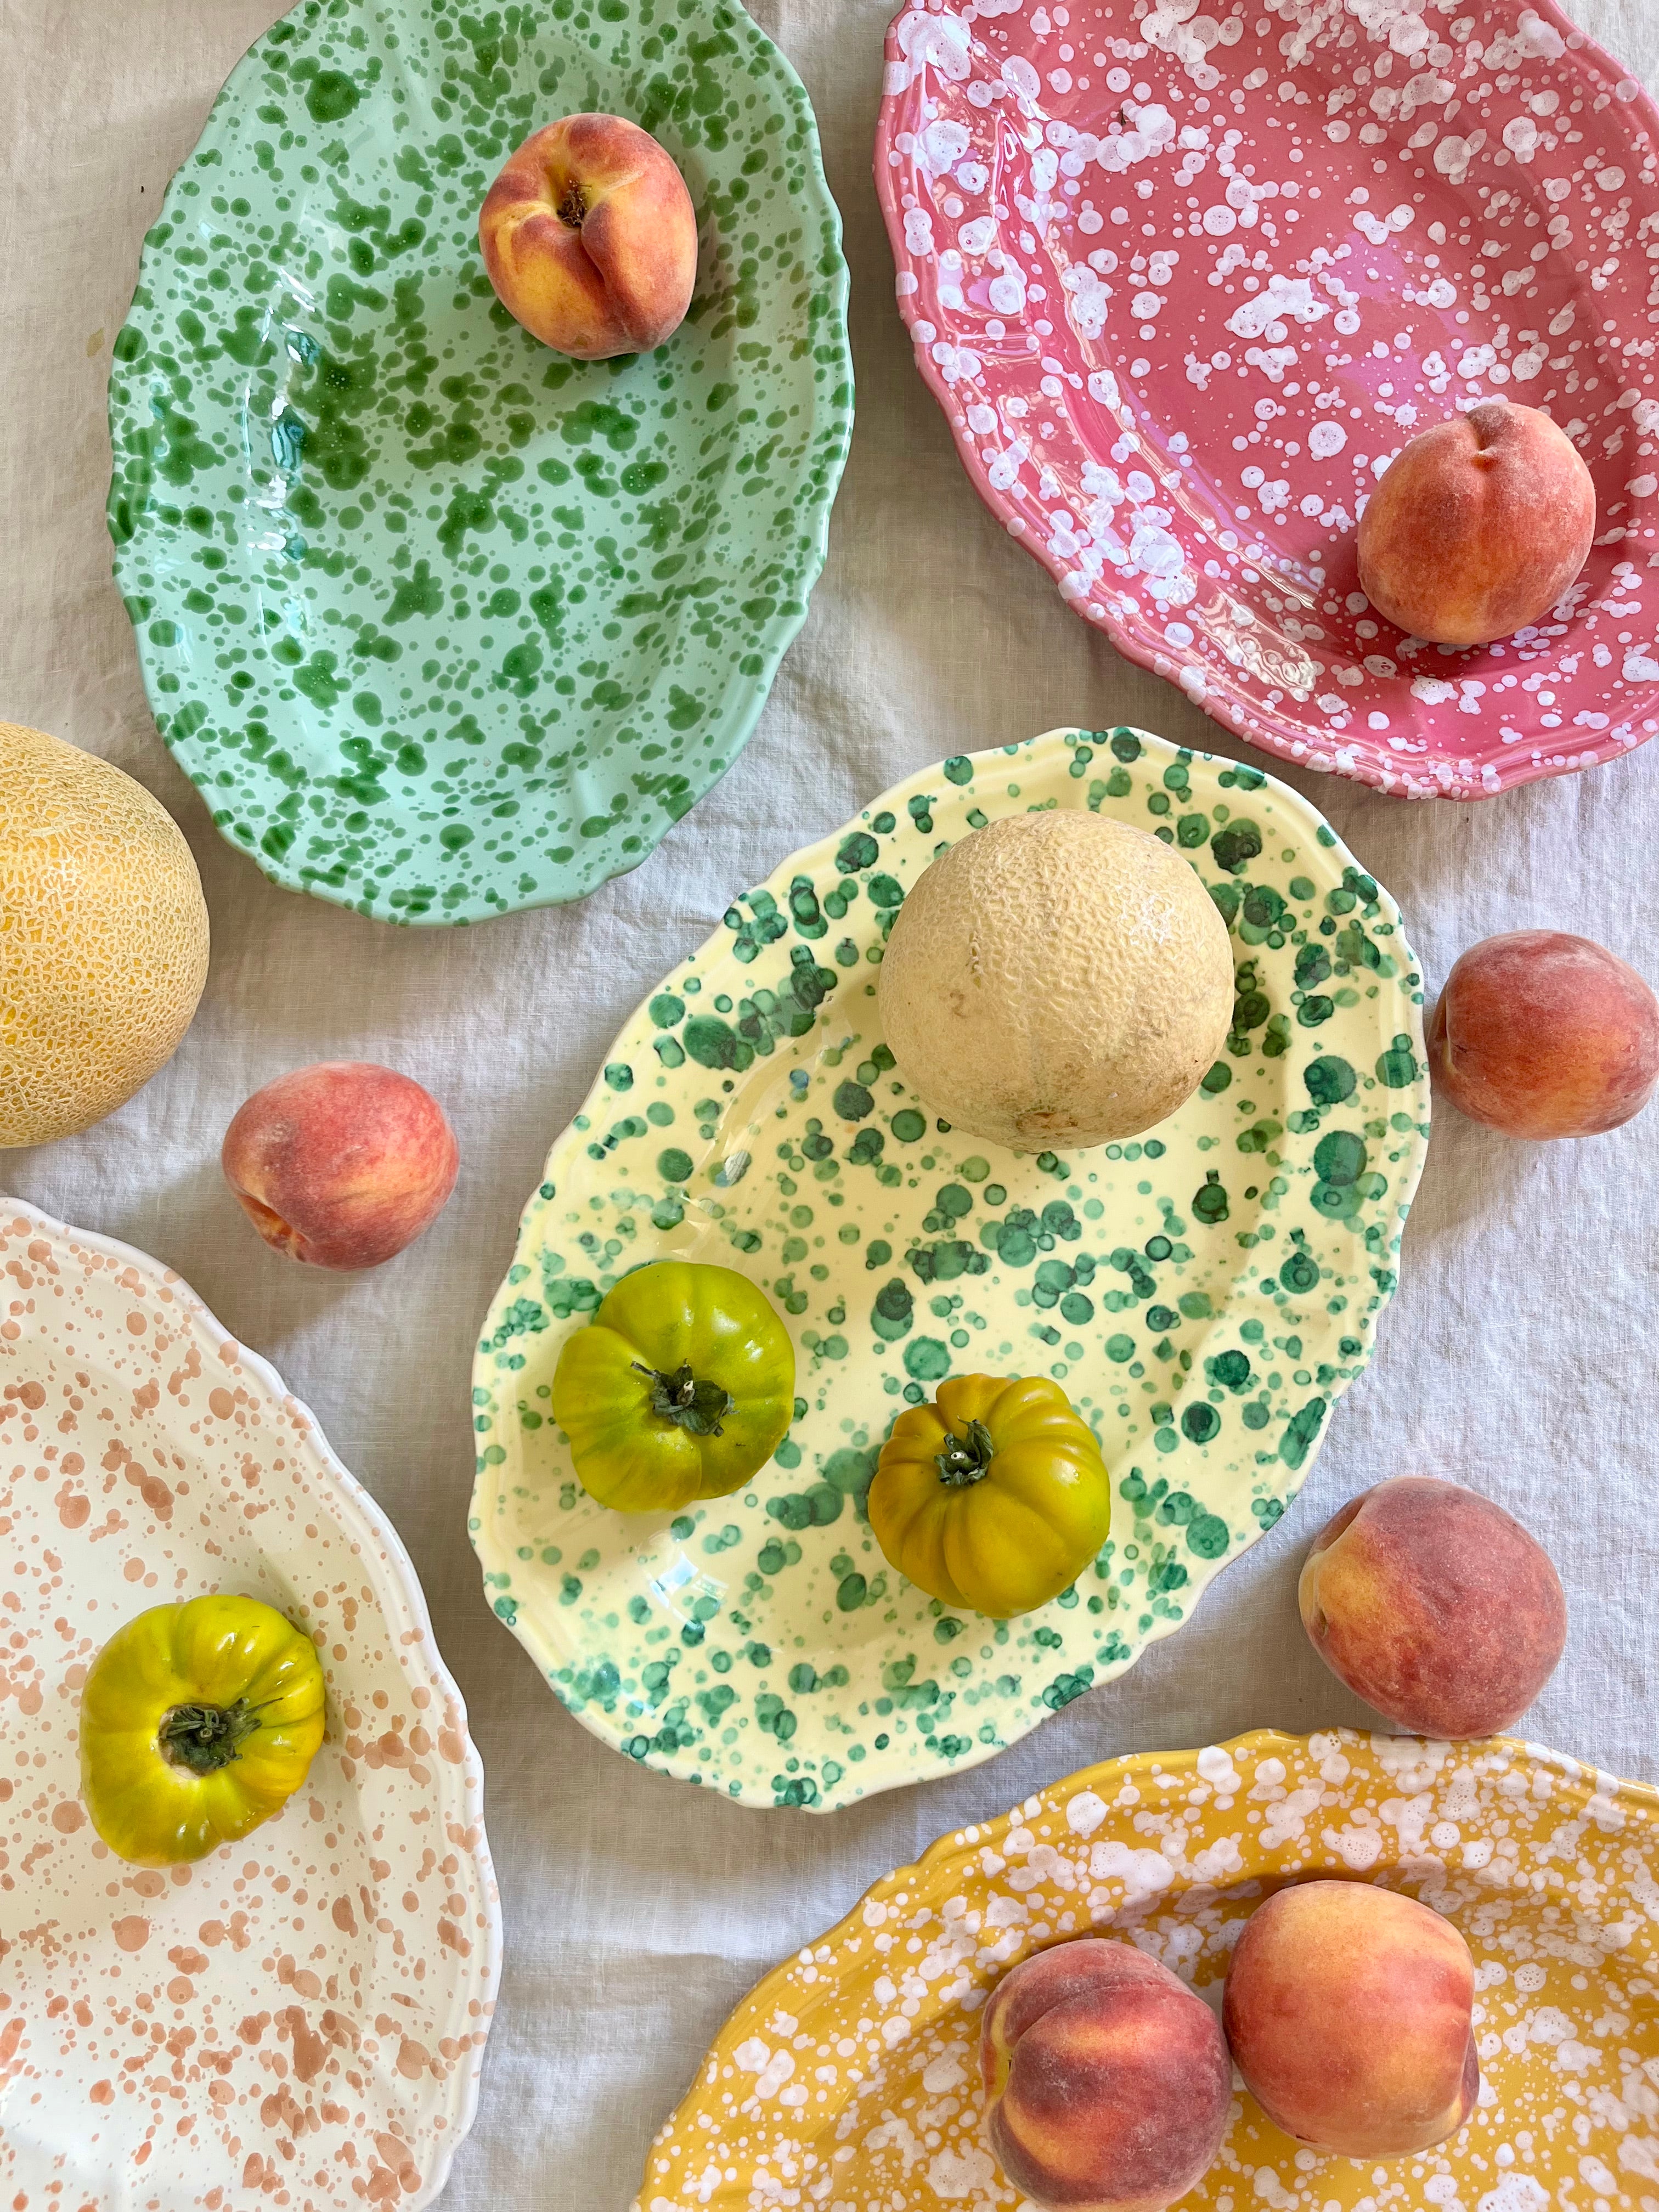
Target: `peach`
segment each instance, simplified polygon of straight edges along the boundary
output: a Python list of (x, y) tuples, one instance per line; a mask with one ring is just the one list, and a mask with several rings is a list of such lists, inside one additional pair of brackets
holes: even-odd
[(697, 265), (697, 219), (684, 179), (671, 156), (652, 136), (631, 122), (608, 114), (584, 113), (565, 118), (536, 132), (513, 154), (485, 198), (479, 221), (480, 242), (491, 284), (507, 311), (543, 343), (578, 359), (596, 360), (647, 351), (665, 342), (682, 323), (690, 305)]
[(1502, 400), (1487, 402), (1414, 438), (1386, 470), (1362, 518), (1358, 536), (1358, 582), (1375, 608), (1401, 629), (1432, 642), (1463, 647), (1491, 642), (1539, 619), (1558, 603), (1577, 578), (1590, 552), (1596, 517), (1596, 495), (1590, 473), (1570, 438), (1543, 412)]
[(1297, 1593), (1301, 1616), (1313, 1645), (1339, 1679), (1388, 1718), (1413, 1734), (1445, 1740), (1487, 1735), (1505, 1729), (1531, 1705), (1563, 1656), (1567, 1628), (1565, 1601), (1557, 1572), (1540, 1547), (1513, 1517), (1492, 1500), (1449, 1481), (1406, 1476), (1382, 1483), (1349, 1503), (1322, 1531), (1304, 1565)]
[(1554, 932), (1531, 929), (1489, 938), (1463, 954), (1451, 969), (1436, 1011), (1430, 1036), (1429, 1063), (1435, 1087), (1464, 1114), (1511, 1137), (1541, 1139), (1599, 1134), (1620, 1126), (1644, 1109), (1659, 1082), (1659, 1000), (1643, 977), (1620, 958), (1589, 939)]
[(1474, 2108), (1480, 2080), (1473, 2028), (1474, 1965), (1462, 1935), (1428, 1907), (1398, 1893), (1352, 1881), (1316, 1881), (1281, 1889), (1254, 1911), (1235, 1949), (1224, 1993), (1223, 2020), (1233, 2060), (1262, 2112), (1288, 2135), (1321, 2149), (1365, 2159), (1421, 2151), (1461, 2129)]
[(280, 1077), (250, 1097), (235, 1114), (224, 1138), (221, 1163), (231, 1188), (267, 1243), (295, 1260), (334, 1271), (372, 1268), (395, 1255), (424, 1231), (446, 1205), (456, 1181), (459, 1158), (453, 1131), (438, 1103), (417, 1083), (386, 1067), (367, 1063), (325, 1062)]
[(1126, 1942), (1081, 1938), (1039, 1953), (1013, 1968), (993, 1992), (983, 2015), (981, 2045), (989, 2144), (1010, 2183), (1036, 2205), (1066, 2212), (1159, 2212), (1197, 2185), (1219, 2151), (1231, 2114), (1231, 2070), (1219, 2026), (1206, 2003), (1160, 1963)]

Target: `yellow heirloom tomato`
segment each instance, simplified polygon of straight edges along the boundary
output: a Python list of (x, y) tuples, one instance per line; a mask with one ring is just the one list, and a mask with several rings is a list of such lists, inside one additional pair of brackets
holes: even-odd
[(943, 1382), (934, 1401), (901, 1413), (881, 1453), (866, 1504), (870, 1522), (886, 1559), (914, 1584), (952, 1607), (1000, 1619), (1030, 1612), (1065, 1589), (1097, 1554), (1109, 1531), (1111, 1483), (1093, 1432), (1055, 1383), (1041, 1378), (1006, 1379), (970, 1375)]
[(325, 1683), (310, 1638), (276, 1610), (254, 1599), (211, 1595), (146, 1611), (120, 1628), (99, 1654), (87, 1678), (81, 1703), (80, 1740), (83, 1797), (96, 1831), (111, 1850), (133, 1864), (158, 1865), (196, 1859), (248, 1832), (276, 1813), (303, 1782), (325, 1733)]
[(551, 1403), (554, 1419), (568, 1437), (578, 1476), (597, 1503), (624, 1511), (672, 1509), (734, 1492), (772, 1455), (793, 1417), (795, 1362), (789, 1334), (763, 1295), (741, 1274), (712, 1264), (665, 1260), (642, 1267), (623, 1279), (602, 1300), (590, 1325), (567, 1340), (556, 1370)]

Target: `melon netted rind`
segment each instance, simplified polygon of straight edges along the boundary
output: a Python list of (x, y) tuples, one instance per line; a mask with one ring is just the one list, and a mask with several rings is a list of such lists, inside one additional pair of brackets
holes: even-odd
[(1232, 1012), (1234, 972), (1227, 927), (1191, 863), (1152, 835), (1103, 816), (1060, 811), (1001, 818), (963, 839), (928, 866), (900, 908), (879, 971), (882, 1028), (902, 1073), (933, 1113), (972, 1136), (1024, 1152), (1085, 1147), (1142, 1133), (1166, 1118), (1189, 1097), (1222, 1053)]
[(191, 1022), (207, 978), (210, 921), (198, 870), (185, 838), (168, 813), (148, 791), (112, 765), (38, 731), (0, 722), (0, 1149), (46, 1142), (84, 1129), (121, 1106), (171, 1058)]

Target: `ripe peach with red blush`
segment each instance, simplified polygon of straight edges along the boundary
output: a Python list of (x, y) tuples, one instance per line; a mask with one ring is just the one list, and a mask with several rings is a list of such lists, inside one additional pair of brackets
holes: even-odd
[(1233, 2059), (1267, 2118), (1302, 2142), (1358, 2160), (1425, 2150), (1461, 2129), (1474, 2109), (1480, 2084), (1473, 2027), (1474, 1966), (1468, 1944), (1450, 1923), (1412, 1899), (1360, 1881), (1318, 1881), (1283, 1888), (1255, 1910), (1235, 1949), (1225, 1986), (1222, 2019)]
[(1510, 1136), (1535, 1140), (1596, 1134), (1617, 1128), (1645, 1108), (1659, 1083), (1659, 1000), (1642, 975), (1592, 940), (1553, 931), (1527, 930), (1490, 938), (1461, 956), (1446, 979), (1428, 1040), (1430, 1069), (1436, 1088), (1463, 1113)]
[(1382, 477), (1362, 519), (1358, 539), (1360, 586), (1378, 611), (1407, 632), (1440, 644), (1467, 646), (1493, 641), (1543, 617), (1573, 585), (1588, 559), (1595, 532), (1596, 494), (1589, 471), (1571, 439), (1540, 410), (1495, 400), (1433, 427), (1409, 442)]
[(368, 1062), (325, 1062), (280, 1077), (249, 1098), (234, 1117), (223, 1141), (221, 1161), (229, 1186), (267, 1243), (296, 1261), (340, 1272), (371, 1268), (394, 1256), (425, 1231), (446, 1205), (456, 1181), (459, 1158), (453, 1131), (438, 1103), (412, 1079)]
[(1401, 1728), (1444, 1741), (1483, 1736), (1508, 1729), (1531, 1705), (1562, 1657), (1568, 1628), (1565, 1595), (1553, 1565), (1528, 1531), (1494, 1501), (1452, 1482), (1406, 1476), (1377, 1486), (1346, 1506), (1316, 1538), (1302, 1571), (1297, 1594), (1302, 1619), (1316, 1650), (1344, 1683)]
[(666, 341), (684, 319), (692, 298), (697, 264), (697, 218), (682, 173), (664, 148), (640, 126), (614, 115), (580, 112), (539, 130), (514, 152), (494, 183), (480, 212), (479, 237), (487, 271), (501, 304), (527, 331), (556, 350), (586, 361), (647, 352)]
[(1069, 2212), (1160, 2212), (1197, 2185), (1219, 2151), (1231, 2113), (1231, 2069), (1220, 2029), (1210, 2008), (1169, 1970), (1128, 1943), (1083, 1938), (1042, 1951), (1014, 1967), (993, 1992), (982, 2018), (981, 2049), (990, 2148), (1009, 2181), (1036, 2205)]

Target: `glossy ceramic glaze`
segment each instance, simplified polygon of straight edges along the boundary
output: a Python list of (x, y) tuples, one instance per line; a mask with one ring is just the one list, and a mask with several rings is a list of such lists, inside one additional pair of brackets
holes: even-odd
[[(1126, 731), (1053, 732), (1014, 748), (951, 760), (902, 784), (746, 896), (627, 1024), (581, 1114), (555, 1146), (478, 1346), (472, 1392), (479, 1460), (471, 1528), (492, 1603), (581, 1721), (629, 1756), (748, 1803), (821, 1808), (985, 1759), (1178, 1626), (1212, 1576), (1280, 1516), (1312, 1463), (1331, 1404), (1368, 1361), (1422, 1160), (1429, 1115), (1418, 973), (1395, 908), (1304, 799), (1258, 771)], [(930, 1121), (896, 1073), (877, 1018), (876, 963), (905, 891), (943, 847), (999, 814), (1051, 807), (1089, 808), (1155, 831), (1188, 855), (1231, 920), (1238, 970), (1234, 1034), (1202, 1091), (1147, 1138), (1066, 1157), (1003, 1152)], [(668, 1255), (738, 1267), (760, 1285), (789, 1325), (798, 1354), (796, 1422), (773, 1459), (743, 1491), (676, 1516), (608, 1512), (581, 1490), (549, 1402), (560, 1348), (626, 1270)], [(1114, 1534), (1095, 1565), (1040, 1612), (995, 1624), (929, 1599), (884, 1564), (863, 1511), (876, 1455), (896, 1414), (954, 1372), (1052, 1376), (1097, 1430), (1115, 1486)]]
[[(437, 2194), (471, 2118), (501, 1961), (501, 1921), (483, 1823), (482, 1775), (458, 1691), (441, 1661), (414, 1570), (393, 1529), (269, 1367), (228, 1337), (179, 1277), (135, 1251), (0, 1200), (0, 1260), (8, 1288), (0, 1332), (0, 1525), (7, 1542), (9, 1649), (0, 1684), (0, 2175), (7, 2202), (112, 2212), (287, 2203), (296, 2212), (358, 2212), (362, 2204), (424, 2206)], [(76, 1720), (87, 1668), (114, 1629), (145, 1608), (216, 1590), (262, 1598), (313, 1634), (327, 1680), (327, 1733), (305, 1784), (275, 1820), (198, 1863), (160, 1870), (127, 1866), (99, 1841), (80, 1802)]]
[[(1131, 7), (1127, 0), (976, 0), (905, 10), (890, 30), (875, 172), (897, 264), (898, 303), (973, 482), (1008, 532), (1050, 568), (1066, 602), (1234, 730), (1274, 754), (1409, 796), (1476, 797), (1618, 757), (1659, 729), (1659, 611), (1650, 572), (1659, 525), (1659, 425), (1647, 239), (1659, 212), (1655, 109), (1636, 82), (1546, 1), (1477, 0), (1455, 10), (1411, 0), (1279, 0), (1272, 8), (1185, 0)], [(1588, 568), (1551, 618), (1492, 647), (1446, 650), (1409, 639), (1372, 612), (1358, 587), (1354, 526), (1380, 474), (1413, 434), (1492, 398), (1545, 408), (1573, 436), (1597, 483), (1601, 525)]]
[(1304, 1739), (1258, 1732), (1221, 1747), (1115, 1759), (1060, 1781), (1001, 1818), (943, 1837), (921, 1861), (878, 1881), (847, 1920), (765, 1979), (727, 2022), (650, 2154), (635, 2212), (729, 2212), (791, 2200), (832, 2212), (946, 2203), (967, 2212), (1008, 2212), (1016, 2201), (983, 2145), (976, 2065), (979, 2008), (1002, 1973), (1041, 1948), (1084, 1934), (1131, 1940), (1217, 2002), (1237, 1929), (1258, 1899), (1288, 1880), (1364, 1879), (1420, 1899), (1460, 1929), (1475, 1956), (1481, 2099), (1465, 2130), (1432, 2151), (1382, 2162), (1318, 2154), (1281, 2134), (1240, 2087), (1230, 2134), (1209, 2176), (1181, 2202), (1197, 2212), (1264, 2203), (1283, 2212), (1352, 2212), (1392, 2203), (1505, 2212), (1579, 2200), (1639, 2206), (1651, 2191), (1659, 2152), (1651, 2076), (1659, 2066), (1659, 2018), (1651, 1999), (1659, 1954), (1652, 1904), (1659, 1875), (1659, 1794), (1510, 1738), (1453, 1745), (1335, 1730)]
[[(617, 0), (473, 12), (452, 0), (306, 0), (259, 41), (234, 74), (148, 241), (131, 318), (114, 348), (111, 532), (156, 720), (227, 836), (276, 881), (394, 921), (452, 923), (582, 895), (641, 861), (730, 763), (750, 732), (819, 569), (852, 419), (845, 266), (809, 101), (787, 61), (729, 0)], [(653, 355), (586, 365), (550, 353), (495, 301), (477, 246), (478, 207), (507, 155), (538, 126), (568, 111), (615, 111), (653, 130), (683, 169), (701, 221), (700, 274), (688, 322)]]

